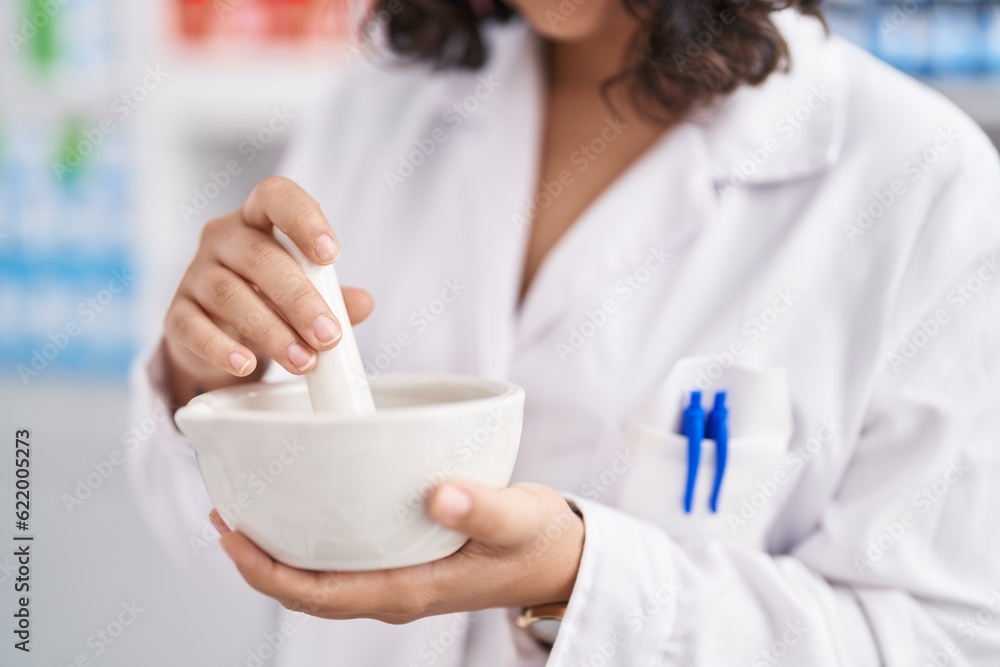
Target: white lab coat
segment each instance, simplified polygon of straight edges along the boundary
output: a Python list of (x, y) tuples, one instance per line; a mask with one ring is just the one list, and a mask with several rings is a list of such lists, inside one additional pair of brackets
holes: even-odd
[[(576, 499), (586, 519), (586, 542), (575, 590), (551, 658), (535, 646), (502, 610), (433, 618), (398, 627), (367, 621), (301, 623), (282, 609), (297, 630), (275, 660), (281, 665), (468, 666), (694, 665), (995, 665), (1000, 661), (1000, 401), (1000, 170), (996, 153), (982, 133), (946, 100), (837, 38), (826, 39), (815, 21), (786, 11), (776, 18), (791, 47), (792, 69), (755, 88), (743, 87), (717, 108), (671, 130), (592, 204), (546, 259), (520, 309), (517, 298), (527, 234), (523, 224), (536, 183), (542, 103), (538, 44), (518, 23), (493, 30), (494, 54), (484, 71), (433, 73), (427, 68), (354, 68), (340, 77), (313, 125), (302, 131), (282, 170), (319, 199), (342, 242), (341, 281), (370, 289), (378, 307), (356, 334), (370, 372), (450, 371), (508, 378), (527, 391), (523, 437), (514, 479), (545, 483)], [(190, 448), (180, 435), (162, 430), (134, 462), (144, 504), (182, 554), (210, 508)], [(714, 443), (706, 441), (694, 513), (681, 511), (687, 445), (676, 433), (683, 397), (694, 387), (729, 390), (732, 441), (719, 514), (709, 513), (706, 500), (714, 469)], [(162, 366), (153, 358), (136, 408), (162, 392)], [(570, 177), (591, 160), (582, 152), (566, 157)], [(601, 140), (615, 138), (613, 122)]]

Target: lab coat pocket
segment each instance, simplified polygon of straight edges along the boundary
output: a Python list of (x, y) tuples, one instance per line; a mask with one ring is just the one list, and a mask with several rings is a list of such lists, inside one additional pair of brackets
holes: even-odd
[[(791, 404), (784, 369), (751, 369), (732, 366), (710, 382), (696, 381), (703, 376), (698, 370), (712, 359), (682, 359), (648, 403), (627, 422), (621, 438), (619, 455), (630, 462), (629, 472), (615, 495), (618, 508), (659, 525), (678, 542), (721, 539), (763, 548), (767, 532), (789, 485), (779, 483), (792, 432)], [(683, 501), (689, 465), (688, 440), (679, 434), (680, 416), (692, 388), (702, 388), (705, 408), (709, 410), (715, 391), (727, 391), (730, 431), (727, 461), (721, 483), (717, 512), (711, 512), (710, 505), (716, 474), (717, 453), (715, 440), (704, 439), (697, 468), (691, 513), (685, 513)]]

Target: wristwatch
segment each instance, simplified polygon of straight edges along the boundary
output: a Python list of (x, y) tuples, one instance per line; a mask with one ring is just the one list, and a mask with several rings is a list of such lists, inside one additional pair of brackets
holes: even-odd
[(525, 629), (528, 634), (549, 651), (554, 645), (561, 622), (565, 615), (568, 603), (563, 602), (539, 605), (532, 607), (524, 608), (516, 619), (516, 625), (520, 628)]
[[(551, 650), (555, 643), (557, 635), (568, 606), (568, 602), (560, 602), (539, 605), (523, 608), (515, 620), (516, 625), (524, 630), (538, 643), (547, 650)], [(573, 501), (565, 499), (571, 511), (582, 520), (584, 514)]]

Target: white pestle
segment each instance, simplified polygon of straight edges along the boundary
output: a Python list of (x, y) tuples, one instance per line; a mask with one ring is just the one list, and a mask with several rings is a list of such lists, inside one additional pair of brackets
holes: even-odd
[(367, 378), (336, 273), (333, 265), (319, 266), (308, 259), (282, 231), (274, 229), (275, 238), (293, 257), (300, 265), (308, 278), (329, 306), (342, 328), (342, 339), (332, 350), (319, 352), (315, 368), (306, 375), (309, 396), (314, 411), (337, 413), (347, 415), (370, 415), (376, 412)]

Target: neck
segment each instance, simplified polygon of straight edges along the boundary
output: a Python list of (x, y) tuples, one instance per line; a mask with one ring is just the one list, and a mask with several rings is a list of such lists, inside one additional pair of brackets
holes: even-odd
[(549, 84), (552, 88), (575, 87), (591, 87), (597, 90), (606, 81), (620, 72), (626, 66), (628, 50), (638, 25), (633, 18), (623, 12), (622, 16), (617, 16), (608, 22), (605, 27), (594, 36), (581, 40), (553, 42), (548, 43), (548, 68)]

